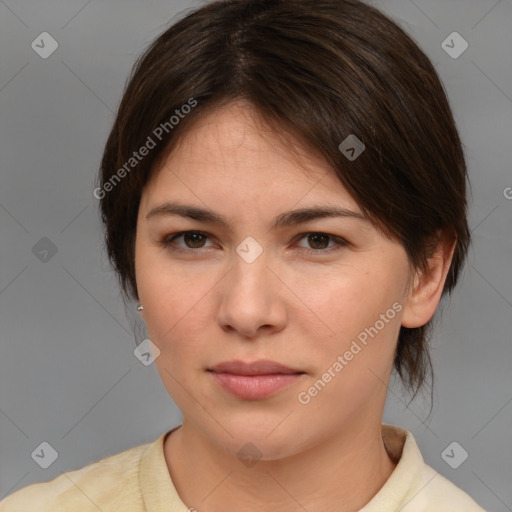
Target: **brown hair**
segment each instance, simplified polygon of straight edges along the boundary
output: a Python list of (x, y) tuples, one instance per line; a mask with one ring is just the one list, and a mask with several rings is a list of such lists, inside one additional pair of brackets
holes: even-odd
[[(443, 86), (429, 59), (397, 24), (378, 10), (358, 0), (216, 0), (194, 10), (161, 34), (136, 61), (103, 154), (95, 197), (99, 198), (108, 256), (118, 276), (125, 297), (138, 299), (134, 263), (135, 230), (141, 193), (154, 168), (198, 117), (228, 102), (238, 99), (248, 100), (270, 125), (284, 128), (323, 155), (339, 179), (371, 221), (386, 234), (402, 242), (413, 268), (425, 268), (432, 242), (440, 231), (456, 236), (457, 242), (443, 293), (453, 290), (471, 241), (466, 215), (466, 169), (462, 146)], [(428, 345), (431, 322), (421, 327), (400, 329), (394, 367), (405, 386), (417, 393), (424, 383), (428, 372), (433, 377)], [(365, 150), (353, 162), (337, 147), (352, 133), (365, 144)], [(143, 156), (134, 160), (134, 154), (151, 140), (156, 145)]]

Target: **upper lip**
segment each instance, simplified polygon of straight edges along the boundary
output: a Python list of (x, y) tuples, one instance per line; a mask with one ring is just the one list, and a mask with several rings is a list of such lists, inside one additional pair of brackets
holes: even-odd
[(210, 371), (235, 374), (240, 375), (257, 375), (280, 374), (286, 374), (305, 373), (303, 371), (288, 367), (277, 362), (269, 360), (261, 360), (249, 363), (239, 360), (233, 360), (220, 363), (209, 369)]

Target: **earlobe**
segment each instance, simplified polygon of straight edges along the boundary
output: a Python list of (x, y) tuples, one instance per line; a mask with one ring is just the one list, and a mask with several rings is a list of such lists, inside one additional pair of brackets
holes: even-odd
[(453, 254), (456, 246), (456, 238), (448, 234), (440, 234), (436, 248), (428, 259), (428, 268), (424, 269), (417, 269), (413, 276), (408, 296), (406, 301), (402, 318), (402, 326), (409, 328), (415, 328), (426, 324), (433, 316), (441, 298), (447, 275), (453, 258)]

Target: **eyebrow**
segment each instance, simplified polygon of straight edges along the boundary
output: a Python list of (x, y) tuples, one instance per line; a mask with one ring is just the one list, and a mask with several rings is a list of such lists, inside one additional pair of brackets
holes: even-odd
[[(306, 208), (298, 209), (283, 213), (277, 216), (274, 220), (273, 229), (296, 225), (323, 218), (343, 217), (353, 218), (368, 222), (368, 219), (361, 213), (339, 207), (325, 206), (313, 206)], [(166, 202), (151, 209), (146, 216), (146, 220), (155, 217), (178, 215), (182, 217), (213, 224), (219, 225), (230, 231), (232, 231), (227, 218), (209, 209), (173, 202)]]

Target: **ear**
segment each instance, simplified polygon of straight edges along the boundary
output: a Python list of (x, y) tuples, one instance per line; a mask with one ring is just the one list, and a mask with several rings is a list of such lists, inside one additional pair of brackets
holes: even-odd
[(450, 234), (442, 233), (438, 233), (437, 243), (431, 255), (428, 259), (428, 268), (423, 270), (417, 269), (413, 274), (411, 283), (406, 301), (402, 318), (402, 326), (409, 328), (419, 327), (426, 324), (433, 316), (441, 298), (448, 271), (453, 258), (453, 254), (456, 244), (456, 238)]

